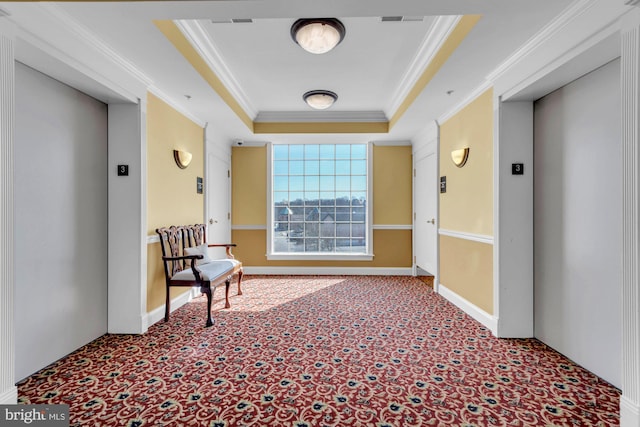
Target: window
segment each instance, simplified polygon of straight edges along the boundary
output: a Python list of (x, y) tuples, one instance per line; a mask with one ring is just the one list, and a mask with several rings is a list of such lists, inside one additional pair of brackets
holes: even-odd
[(271, 169), (268, 250), (269, 259), (371, 259), (369, 250), (371, 246), (370, 237), (369, 156), (368, 144), (272, 144), (270, 164)]

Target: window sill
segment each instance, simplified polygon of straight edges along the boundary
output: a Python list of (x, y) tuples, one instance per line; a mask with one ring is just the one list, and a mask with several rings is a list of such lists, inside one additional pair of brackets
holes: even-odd
[(298, 260), (311, 261), (372, 261), (375, 256), (372, 254), (365, 254), (361, 253), (351, 254), (347, 253), (341, 254), (306, 253), (303, 254), (285, 253), (272, 253), (267, 255), (267, 260)]

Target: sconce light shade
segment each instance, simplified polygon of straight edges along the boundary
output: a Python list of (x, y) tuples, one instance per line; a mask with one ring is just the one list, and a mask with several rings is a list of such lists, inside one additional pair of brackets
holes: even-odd
[(291, 35), (294, 41), (307, 51), (314, 54), (322, 54), (328, 52), (340, 43), (344, 37), (345, 33), (345, 27), (338, 19), (332, 18), (316, 18), (314, 19), (299, 19), (291, 26)]
[(466, 163), (468, 159), (469, 153), (469, 148), (467, 147), (465, 148), (459, 149), (451, 151), (451, 157), (453, 162), (456, 166), (460, 168), (464, 166)]
[(179, 150), (173, 150), (174, 155), (174, 159), (177, 165), (182, 169), (186, 169), (189, 165), (192, 159), (192, 154), (188, 152)]

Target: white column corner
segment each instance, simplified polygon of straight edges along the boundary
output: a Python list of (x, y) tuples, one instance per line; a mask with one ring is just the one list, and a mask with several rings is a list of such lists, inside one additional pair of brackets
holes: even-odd
[(15, 385), (15, 348), (14, 307), (14, 189), (14, 153), (13, 149), (14, 141), (15, 113), (15, 81), (14, 26), (0, 16), (0, 404), (11, 404), (17, 402), (17, 389)]
[[(640, 427), (640, 351), (640, 276), (638, 262), (640, 254), (640, 149), (639, 144), (640, 122), (640, 9), (635, 9), (623, 17), (621, 28), (621, 56), (622, 134), (623, 170), (622, 194), (623, 204), (622, 233), (623, 237), (622, 258), (622, 392), (620, 403), (620, 427)], [(626, 4), (639, 4), (637, 0)]]

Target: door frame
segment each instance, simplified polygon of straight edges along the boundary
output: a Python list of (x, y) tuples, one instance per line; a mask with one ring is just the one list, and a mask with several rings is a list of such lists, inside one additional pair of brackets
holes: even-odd
[[(436, 171), (435, 176), (439, 177), (439, 143), (439, 126), (437, 122), (433, 121), (426, 126), (412, 141), (413, 149), (413, 169), (412, 192), (413, 213), (412, 218), (412, 251), (413, 255), (412, 262), (412, 275), (417, 276), (417, 266), (416, 243), (417, 239), (416, 232), (416, 166), (417, 162), (431, 155), (435, 156)], [(434, 275), (433, 288), (436, 293), (438, 292), (439, 276), (439, 259), (440, 255), (439, 238), (439, 194), (437, 190), (438, 182), (432, 183), (436, 188), (435, 196), (433, 202), (435, 206), (435, 221), (434, 227), (436, 251), (435, 249), (434, 271), (429, 272)]]
[(229, 243), (231, 240), (231, 181), (231, 146), (226, 146), (222, 147), (209, 138), (209, 133), (205, 125), (204, 134), (204, 145), (203, 149), (204, 155), (204, 181), (205, 185), (204, 190), (203, 217), (204, 222), (207, 226), (207, 236), (209, 236), (209, 219), (211, 215), (209, 205), (211, 198), (209, 188), (212, 188), (211, 175), (209, 172), (209, 157), (213, 156), (226, 164), (228, 173), (227, 187), (227, 196), (228, 218), (226, 234), (228, 242), (220, 242), (223, 243)]

